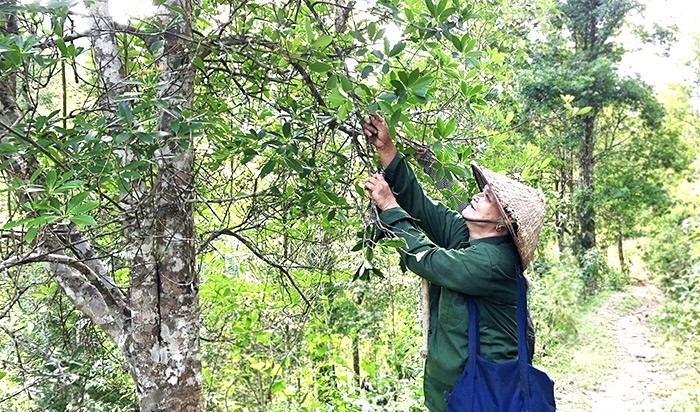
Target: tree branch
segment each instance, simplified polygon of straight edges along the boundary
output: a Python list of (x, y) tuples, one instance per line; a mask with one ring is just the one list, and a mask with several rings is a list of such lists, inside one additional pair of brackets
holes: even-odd
[(228, 235), (234, 237), (250, 250), (253, 254), (268, 265), (277, 269), (290, 283), (295, 290), (306, 304), (309, 310), (311, 307), (311, 303), (296, 283), (294, 279), (285, 267), (270, 260), (247, 239), (241, 235), (228, 229), (223, 229), (217, 234), (222, 235)]
[(86, 315), (116, 342), (119, 342), (122, 332), (122, 326), (126, 320), (127, 307), (105, 296), (98, 286), (94, 285), (91, 281), (97, 281), (98, 275), (88, 266), (83, 262), (69, 256), (57, 254), (33, 253), (25, 256), (17, 256), (0, 262), (0, 273), (15, 266), (39, 262), (47, 263), (52, 277), (61, 287), (78, 309)]

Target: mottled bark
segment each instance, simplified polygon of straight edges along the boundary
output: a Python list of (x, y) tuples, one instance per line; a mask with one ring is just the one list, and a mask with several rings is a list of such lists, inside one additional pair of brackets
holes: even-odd
[(123, 79), (122, 63), (119, 57), (119, 49), (114, 28), (114, 24), (108, 13), (108, 0), (86, 0), (85, 2), (91, 21), (93, 35), (91, 37), (93, 59), (99, 74), (101, 91), (98, 103), (101, 107), (107, 108), (114, 103), (114, 98), (125, 91), (125, 86)]
[(361, 389), (361, 374), (360, 353), (359, 348), (360, 344), (360, 340), (359, 336), (354, 336), (352, 339), (352, 358), (354, 377), (355, 384), (358, 389)]
[[(0, 263), (0, 268), (33, 262), (45, 262), (49, 273), (77, 308), (113, 339), (128, 363), (135, 381), (142, 411), (154, 412), (159, 411), (200, 412), (205, 410), (202, 388), (199, 331), (198, 283), (195, 263), (193, 198), (194, 188), (193, 154), (191, 136), (172, 134), (171, 123), (180, 109), (191, 107), (195, 71), (189, 61), (185, 40), (192, 37), (190, 0), (165, 2), (169, 8), (160, 17), (166, 27), (173, 27), (164, 35), (164, 51), (158, 62), (162, 75), (159, 97), (170, 102), (170, 111), (162, 111), (158, 126), (163, 136), (156, 154), (157, 173), (151, 188), (140, 181), (128, 198), (120, 199), (125, 223), (129, 225), (124, 235), (129, 248), (125, 257), (130, 261), (130, 282), (127, 294), (118, 286), (88, 239), (73, 226), (52, 226), (40, 235), (40, 247), (29, 255), (18, 255)], [(118, 95), (124, 91), (119, 49), (106, 8), (107, 1), (85, 2), (92, 17), (92, 49), (102, 89), (99, 99), (103, 109), (108, 109)], [(0, 82), (0, 137), (4, 143), (16, 138), (9, 128), (19, 117), (15, 75), (7, 74)], [(20, 155), (5, 171), (12, 177), (26, 181), (37, 169), (36, 157)], [(14, 14), (0, 16), (4, 32), (17, 32), (17, 22)], [(30, 196), (25, 193), (17, 193), (20, 198)], [(172, 10), (185, 10), (182, 15)]]
[[(171, 110), (160, 113), (159, 130), (165, 132), (156, 154), (158, 173), (151, 193), (146, 225), (138, 229), (141, 239), (131, 270), (131, 298), (133, 314), (133, 335), (128, 349), (137, 383), (137, 390), (142, 411), (201, 411), (205, 410), (202, 389), (199, 331), (198, 281), (195, 264), (195, 237), (193, 207), (194, 183), (192, 136), (180, 136), (172, 131), (171, 122), (177, 120)], [(165, 2), (172, 10), (181, 9), (186, 11), (181, 15), (171, 11), (159, 16), (167, 27), (173, 27), (165, 35), (163, 53), (158, 64), (163, 68), (159, 97), (169, 101), (170, 107), (189, 108), (193, 94), (194, 74), (184, 39), (191, 38), (191, 3), (187, 0)], [(172, 24), (172, 19), (178, 19), (178, 24)]]
[[(10, 130), (20, 116), (19, 110), (17, 104), (17, 78), (16, 73), (6, 73), (0, 79), (0, 142), (12, 144), (15, 137)], [(12, 156), (11, 161), (6, 171), (11, 176), (26, 181), (36, 169), (37, 163), (35, 158), (22, 156), (21, 154), (16, 154)], [(10, 12), (8, 13), (0, 14), (0, 30), (5, 34), (17, 34), (18, 30), (18, 20), (14, 13)], [(16, 1), (6, 1), (8, 6), (16, 5)]]
[[(16, 75), (12, 73), (3, 76), (0, 82), (0, 118), (5, 124), (10, 125), (14, 123), (18, 117), (18, 110), (16, 102)], [(4, 14), (0, 13), (0, 29), (3, 34), (16, 34), (18, 30), (18, 23), (16, 15), (12, 13)], [(16, 1), (6, 1), (8, 6), (16, 5)], [(0, 130), (0, 136), (4, 136), (7, 130)]]

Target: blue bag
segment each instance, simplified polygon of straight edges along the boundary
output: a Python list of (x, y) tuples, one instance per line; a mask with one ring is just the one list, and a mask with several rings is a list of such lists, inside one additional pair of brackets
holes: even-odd
[(474, 299), (469, 297), (470, 318), (469, 329), (469, 347), (470, 354), (460, 377), (450, 393), (446, 393), (447, 412), (548, 412), (555, 411), (554, 383), (545, 373), (532, 366), (526, 340), (527, 314), (527, 302), (525, 280), (519, 264), (517, 274), (517, 299), (516, 313), (518, 341), (518, 359), (499, 363), (490, 361), (480, 356), (478, 308)]

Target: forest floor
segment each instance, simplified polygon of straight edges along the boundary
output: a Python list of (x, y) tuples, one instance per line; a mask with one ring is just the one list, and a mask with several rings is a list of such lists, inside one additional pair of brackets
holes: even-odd
[(558, 371), (550, 373), (555, 382), (557, 410), (563, 412), (603, 412), (700, 411), (700, 405), (688, 405), (687, 399), (681, 402), (682, 406), (677, 406), (677, 390), (679, 372), (663, 358), (664, 343), (653, 327), (652, 320), (664, 298), (662, 292), (648, 280), (635, 280), (627, 290), (603, 294), (601, 303), (584, 316), (578, 331), (578, 344), (562, 353), (563, 362), (559, 363)]

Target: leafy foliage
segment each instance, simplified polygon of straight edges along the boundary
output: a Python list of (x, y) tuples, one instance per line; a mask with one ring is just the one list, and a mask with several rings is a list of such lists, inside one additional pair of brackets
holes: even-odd
[[(173, 206), (194, 205), (201, 319), (203, 377), (209, 410), (417, 411), (422, 409), (417, 279), (400, 272), (393, 252), (400, 244), (380, 237), (371, 221), (376, 218), (359, 183), (378, 167), (360, 131), (364, 113), (382, 112), (405, 153), (412, 154), (418, 142), (436, 153), (435, 180), (454, 179), (461, 183), (438, 191), (429, 177), (419, 174), (429, 194), (452, 205), (476, 189), (467, 165), (472, 158), (545, 190), (555, 222), (544, 227), (540, 249), (542, 257), (532, 269), (532, 308), (543, 357), (552, 355), (556, 344), (576, 336), (575, 310), (613, 278), (600, 251), (593, 249), (575, 263), (564, 239), (577, 236), (576, 152), (585, 120), (595, 116), (598, 126), (595, 209), (604, 218), (599, 224), (605, 240), (640, 236), (641, 230), (618, 231), (664, 212), (670, 203), (662, 171), (684, 169), (688, 162), (676, 128), (662, 126), (664, 111), (645, 84), (618, 78), (613, 68), (622, 51), (599, 41), (600, 56), (580, 55), (566, 45), (558, 17), (584, 18), (568, 9), (550, 19), (533, 2), (384, 0), (373, 4), (330, 2), (202, 1), (189, 17), (184, 9), (169, 27), (155, 17), (115, 27), (124, 79), (110, 104), (102, 100), (99, 69), (70, 26), (75, 14), (65, 4), (0, 6), (3, 13), (14, 12), (21, 25), (0, 35), (0, 80), (17, 79), (17, 121), (1, 119), (0, 168), (4, 170), (3, 191), (20, 196), (4, 198), (2, 260), (21, 257), (67, 227), (77, 227), (92, 242), (120, 288), (131, 288), (129, 251), (134, 224), (148, 217), (142, 196), (155, 186), (171, 145), (192, 151), (196, 185), (193, 198), (178, 199)], [(13, 281), (2, 284), (2, 316), (2, 359), (13, 359), (0, 374), (0, 397), (13, 396), (19, 384), (34, 386), (13, 399), (13, 410), (131, 410), (137, 400), (114, 344), (71, 307), (52, 281), (37, 280), (12, 267)], [(187, 59), (197, 70), (193, 96), (163, 95), (162, 88), (170, 79), (159, 58), (169, 53), (161, 36), (191, 16), (195, 35), (187, 40)], [(679, 249), (659, 248), (651, 259), (668, 274), (665, 285), (685, 285), (673, 295), (690, 302), (696, 292)], [(548, 44), (527, 42), (532, 20), (542, 21)], [(613, 2), (607, 31), (613, 32), (630, 3)], [(37, 163), (33, 174), (10, 178), (19, 158)], [(569, 8), (586, 2), (567, 2)]]

